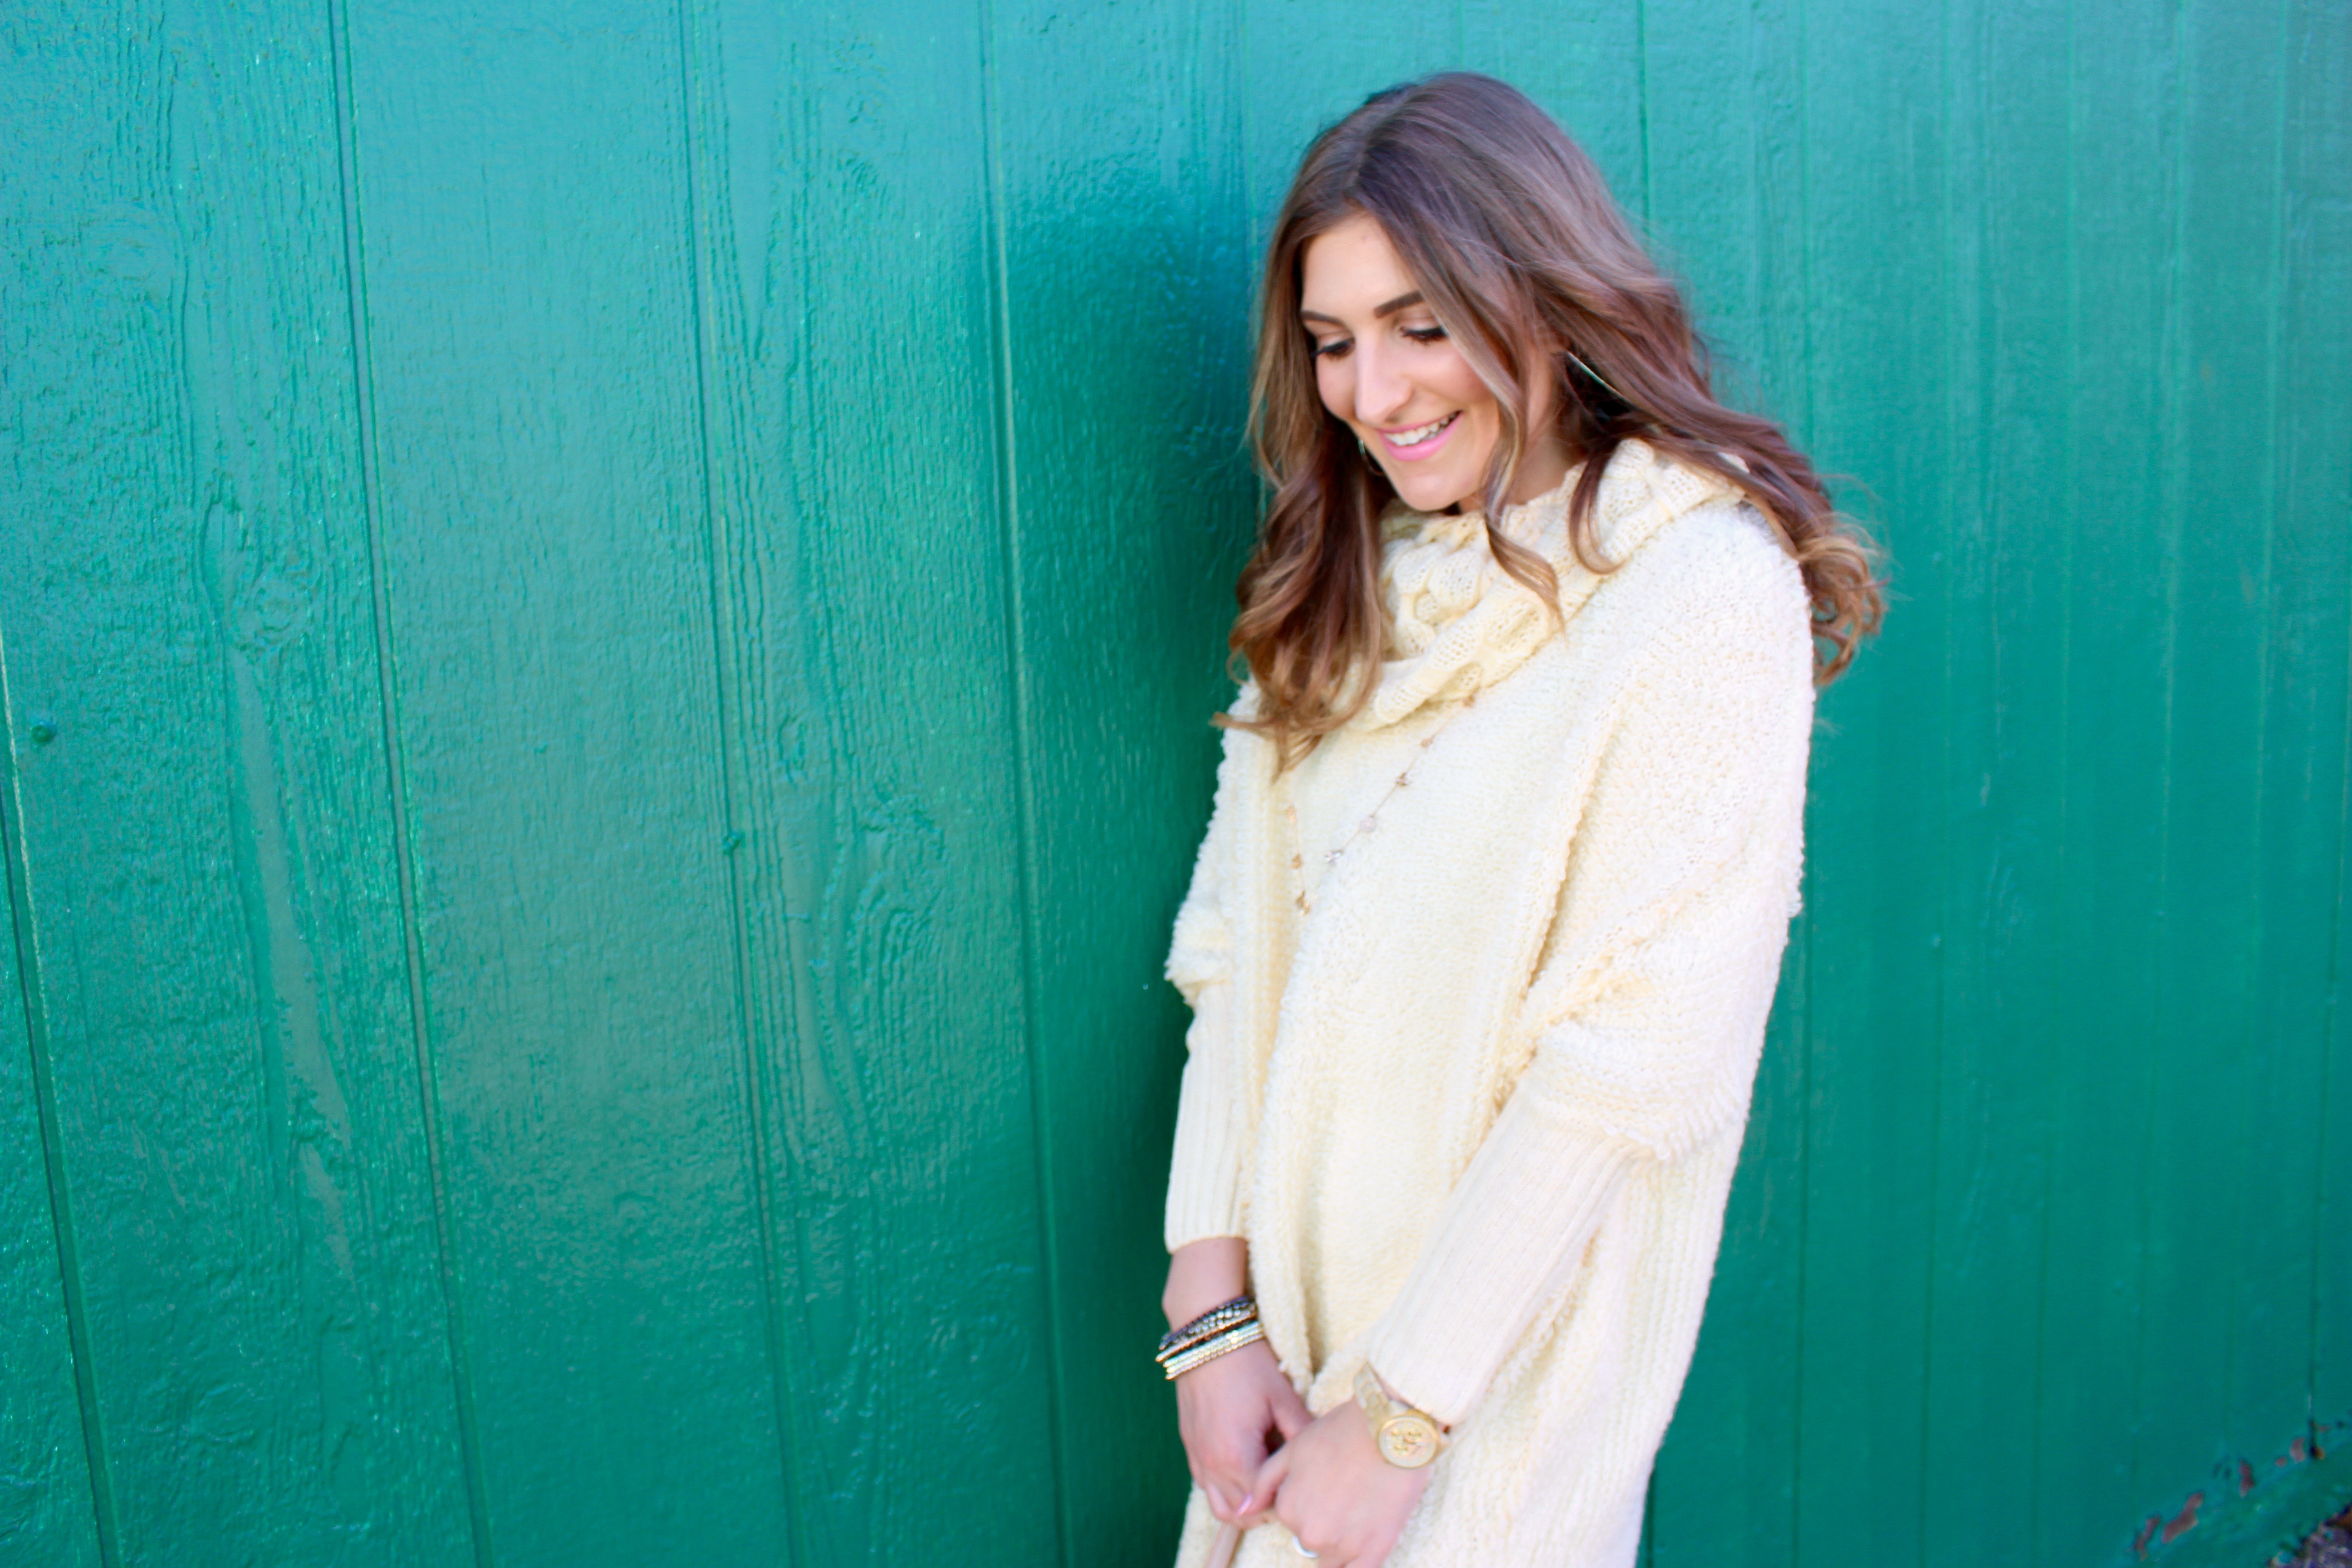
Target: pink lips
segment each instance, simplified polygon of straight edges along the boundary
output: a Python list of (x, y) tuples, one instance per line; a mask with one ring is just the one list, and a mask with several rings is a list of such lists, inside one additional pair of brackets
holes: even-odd
[[(1434, 455), (1447, 444), (1454, 430), (1461, 423), (1459, 411), (1455, 415), (1448, 416), (1446, 426), (1433, 437), (1410, 447), (1398, 445), (1386, 431), (1380, 433), (1382, 445), (1391, 457), (1400, 461), (1410, 462), (1425, 459)], [(1404, 427), (1408, 429), (1421, 428), (1416, 426)]]

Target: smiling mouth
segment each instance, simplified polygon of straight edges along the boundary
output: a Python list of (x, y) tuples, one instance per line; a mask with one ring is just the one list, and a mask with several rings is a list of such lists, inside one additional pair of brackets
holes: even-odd
[(1458, 411), (1424, 425), (1396, 432), (1382, 432), (1382, 438), (1393, 447), (1409, 450), (1419, 447), (1435, 438), (1450, 426), (1461, 416)]

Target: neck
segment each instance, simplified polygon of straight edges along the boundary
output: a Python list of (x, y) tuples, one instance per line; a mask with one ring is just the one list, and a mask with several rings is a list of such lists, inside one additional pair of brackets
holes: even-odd
[(1507, 504), (1521, 505), (1552, 490), (1564, 481), (1576, 458), (1564, 439), (1556, 433), (1547, 435), (1532, 446), (1520, 463), (1506, 500)]

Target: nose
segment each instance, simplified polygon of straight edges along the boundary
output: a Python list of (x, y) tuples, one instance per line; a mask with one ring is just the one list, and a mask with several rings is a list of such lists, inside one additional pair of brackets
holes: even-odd
[(1360, 338), (1353, 355), (1356, 372), (1355, 404), (1358, 419), (1375, 426), (1394, 423), (1412, 395), (1412, 386), (1395, 366), (1389, 364), (1385, 346), (1378, 343), (1376, 335), (1371, 342)]

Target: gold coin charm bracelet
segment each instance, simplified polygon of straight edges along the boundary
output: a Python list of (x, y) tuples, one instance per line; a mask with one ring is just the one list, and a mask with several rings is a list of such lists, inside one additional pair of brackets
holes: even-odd
[(1243, 1295), (1218, 1305), (1170, 1331), (1161, 1338), (1156, 1356), (1169, 1382), (1200, 1365), (1264, 1339), (1254, 1298)]

